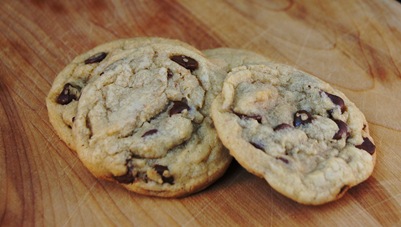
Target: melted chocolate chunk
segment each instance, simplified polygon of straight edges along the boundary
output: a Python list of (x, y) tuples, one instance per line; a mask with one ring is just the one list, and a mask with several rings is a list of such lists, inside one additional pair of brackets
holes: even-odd
[(277, 131), (282, 130), (288, 128), (292, 128), (292, 126), (288, 124), (284, 123), (283, 123), (281, 124), (280, 124), (273, 128), (274, 131)]
[(153, 167), (159, 175), (163, 175), (164, 170), (165, 171), (168, 171), (168, 167), (166, 166), (161, 165), (157, 164), (156, 163)]
[(261, 123), (262, 121), (262, 117), (259, 115), (247, 115), (234, 112), (234, 114), (238, 116), (239, 118), (244, 119), (252, 119), (258, 121), (258, 123)]
[(375, 147), (376, 148), (374, 144), (369, 140), (370, 139), (366, 137), (362, 138), (364, 139), (363, 143), (359, 145), (354, 146), (356, 147), (356, 148), (364, 150), (370, 154), (373, 155), (375, 151)]
[(142, 178), (144, 179), (142, 180), (146, 183), (148, 183), (149, 179), (147, 174), (145, 173)]
[(337, 125), (339, 129), (335, 134), (333, 137), (333, 139), (338, 140), (342, 139), (343, 135), (345, 134), (347, 139), (347, 137), (349, 137), (348, 127), (346, 123), (340, 120), (333, 120)]
[(168, 177), (162, 176), (163, 183), (167, 183), (171, 185), (175, 184), (174, 183), (174, 177), (172, 176)]
[(158, 130), (156, 129), (152, 129), (147, 131), (140, 137), (144, 137), (152, 135), (158, 132)]
[(129, 184), (134, 182), (136, 178), (133, 176), (131, 172), (127, 172), (126, 174), (119, 176), (113, 176), (114, 179), (120, 183), (125, 184)]
[(156, 163), (153, 167), (160, 176), (162, 177), (163, 183), (174, 184), (174, 177), (172, 176), (166, 177), (163, 175), (164, 171), (168, 171), (168, 167), (166, 166), (161, 165), (157, 164)]
[(334, 109), (329, 109), (331, 110), (327, 110), (327, 114), (330, 119), (334, 119), (333, 118)]
[(120, 183), (125, 184), (129, 184), (134, 182), (136, 178), (136, 176), (134, 176), (133, 171), (134, 167), (131, 161), (127, 160), (127, 165), (126, 163), (127, 169), (127, 170), (126, 174), (119, 176), (113, 176), (114, 179)]
[(79, 86), (73, 85), (70, 83), (66, 83), (63, 88), (62, 92), (59, 95), (56, 100), (57, 103), (63, 105), (69, 104), (72, 100), (78, 100), (80, 96), (80, 92), (81, 88)]
[(95, 54), (90, 57), (83, 62), (86, 64), (91, 64), (101, 62), (107, 55), (108, 54), (104, 52), (100, 52), (100, 53)]
[(167, 79), (171, 79), (172, 78), (174, 74), (173, 73), (170, 69), (167, 69)]
[(276, 159), (281, 161), (285, 163), (285, 164), (289, 164), (289, 160), (283, 157), (276, 157)]
[(341, 114), (342, 112), (343, 114), (346, 109), (346, 107), (343, 99), (338, 96), (325, 92), (324, 92), (330, 99), (334, 104), (339, 106), (341, 110)]
[(262, 145), (258, 143), (253, 142), (249, 142), (250, 144), (256, 148), (261, 150), (264, 151), (264, 149), (263, 145)]
[(170, 59), (183, 67), (191, 71), (191, 72), (197, 69), (198, 69), (198, 62), (192, 58), (184, 55), (173, 55), (175, 56), (171, 56)]
[(307, 124), (312, 122), (313, 118), (311, 114), (308, 111), (304, 110), (299, 110), (294, 114), (294, 118), (293, 123), (294, 127), (299, 127), (299, 126)]
[(173, 104), (172, 108), (169, 111), (169, 116), (173, 116), (172, 115), (181, 113), (183, 110), (187, 109), (187, 110), (191, 108), (184, 102), (182, 101), (174, 101)]

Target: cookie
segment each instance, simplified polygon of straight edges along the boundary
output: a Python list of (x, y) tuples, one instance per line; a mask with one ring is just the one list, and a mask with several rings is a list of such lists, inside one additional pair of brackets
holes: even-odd
[(46, 99), (46, 103), (48, 111), (49, 119), (58, 136), (72, 149), (75, 150), (75, 144), (72, 132), (73, 124), (77, 110), (78, 103), (82, 89), (91, 81), (99, 77), (99, 75), (107, 64), (103, 63), (113, 56), (124, 50), (136, 48), (154, 43), (167, 42), (177, 45), (185, 46), (186, 48), (191, 49), (192, 47), (185, 43), (179, 41), (155, 37), (139, 37), (135, 38), (117, 40), (104, 44), (98, 46), (78, 56), (59, 73), (55, 79)]
[(364, 181), (371, 175), (374, 168), (376, 155), (374, 142), (369, 133), (368, 124), (363, 114), (344, 94), (317, 78), (306, 73), (288, 66), (271, 63), (263, 65), (252, 65), (235, 68), (228, 75), (224, 83), (221, 94), (216, 97), (212, 107), (212, 117), (219, 136), (223, 143), (238, 162), (250, 172), (265, 179), (271, 187), (286, 196), (300, 203), (318, 205), (341, 198), (348, 189)]
[(99, 77), (90, 83), (82, 90), (73, 129), (78, 156), (94, 176), (116, 182), (130, 190), (141, 194), (164, 197), (178, 197), (185, 196), (203, 189), (222, 176), (229, 165), (232, 158), (219, 140), (210, 115), (211, 103), (220, 91), (226, 73), (208, 61), (201, 52), (175, 43), (161, 42), (140, 47), (124, 50), (105, 60), (98, 73)]
[(203, 52), (207, 57), (211, 61), (220, 67), (227, 72), (230, 72), (234, 68), (239, 66), (255, 64), (264, 64), (272, 61), (268, 57), (264, 56), (252, 51), (242, 49), (232, 48), (227, 48), (223, 47), (219, 48), (203, 50)]

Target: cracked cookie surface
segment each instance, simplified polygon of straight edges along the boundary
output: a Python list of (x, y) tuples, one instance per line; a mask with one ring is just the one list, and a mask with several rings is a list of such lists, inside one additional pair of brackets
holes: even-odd
[(179, 41), (155, 37), (139, 37), (135, 38), (117, 40), (100, 45), (78, 56), (61, 71), (57, 76), (54, 81), (46, 99), (46, 103), (50, 122), (58, 135), (71, 149), (75, 150), (75, 142), (72, 133), (76, 112), (82, 89), (91, 81), (95, 80), (102, 72), (103, 68), (107, 65), (106, 61), (124, 50), (136, 48), (148, 45), (154, 43), (169, 43), (184, 46), (190, 49), (193, 47)]
[(73, 130), (78, 154), (81, 160), (95, 176), (118, 182), (128, 189), (141, 194), (165, 197), (175, 197), (184, 196), (201, 190), (222, 176), (230, 163), (231, 157), (219, 140), (209, 113), (213, 99), (220, 92), (225, 73), (203, 57), (202, 53), (185, 47), (166, 43), (154, 43), (143, 47), (124, 50), (103, 61), (99, 78), (89, 84), (82, 90), (79, 102)]
[(272, 63), (265, 65), (252, 65), (235, 68), (228, 75), (223, 85), (222, 92), (215, 100), (212, 107), (212, 116), (219, 136), (223, 143), (240, 164), (250, 172), (265, 179), (274, 189), (286, 196), (300, 203), (307, 204), (322, 204), (342, 197), (349, 188), (358, 184), (367, 179), (371, 174), (374, 168), (376, 155), (374, 142), (369, 133), (368, 125), (363, 114), (344, 94), (317, 78), (288, 66)]

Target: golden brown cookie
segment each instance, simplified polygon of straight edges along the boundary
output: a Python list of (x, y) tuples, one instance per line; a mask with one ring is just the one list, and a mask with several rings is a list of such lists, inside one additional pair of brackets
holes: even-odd
[(124, 50), (101, 62), (104, 66), (97, 72), (98, 78), (87, 85), (81, 92), (73, 130), (75, 137), (77, 152), (81, 160), (96, 177), (108, 179), (121, 184), (128, 189), (141, 194), (165, 197), (176, 197), (188, 195), (206, 187), (223, 175), (232, 158), (219, 140), (209, 113), (212, 101), (219, 92), (226, 73), (208, 61), (201, 52), (176, 43), (166, 41)]
[(374, 168), (376, 155), (374, 142), (369, 133), (367, 121), (359, 109), (342, 93), (319, 79), (292, 67), (278, 64), (271, 63), (263, 65), (252, 65), (235, 68), (230, 72), (225, 80), (221, 94), (214, 100), (212, 108), (212, 117), (219, 136), (223, 143), (240, 164), (250, 172), (265, 179), (274, 189), (286, 196), (300, 203), (317, 205), (338, 199), (350, 188), (367, 179), (371, 174)]

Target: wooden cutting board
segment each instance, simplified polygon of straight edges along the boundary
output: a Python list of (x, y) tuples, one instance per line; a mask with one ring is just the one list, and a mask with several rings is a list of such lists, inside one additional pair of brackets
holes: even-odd
[[(2, 226), (92, 226), (105, 225), (130, 226), (173, 225), (192, 226), (218, 226), (251, 225), (274, 226), (306, 225), (393, 226), (401, 225), (401, 4), (394, 0), (349, 1), (290, 0), (164, 1), (139, 0), (135, 1), (115, 0), (111, 1), (1, 0), (0, 5), (0, 134), (0, 222)], [(179, 39), (202, 49), (221, 47), (243, 48), (264, 54), (273, 60), (298, 67), (328, 82), (345, 93), (366, 115), (377, 146), (377, 165), (371, 178), (351, 190), (339, 201), (316, 207), (300, 205), (280, 195), (267, 185), (265, 181), (250, 174), (234, 162), (223, 178), (203, 192), (181, 199), (161, 199), (137, 195), (111, 183), (95, 179), (82, 165), (74, 152), (58, 139), (48, 120), (45, 98), (57, 73), (77, 55), (99, 44), (116, 39), (136, 36), (159, 36)]]

